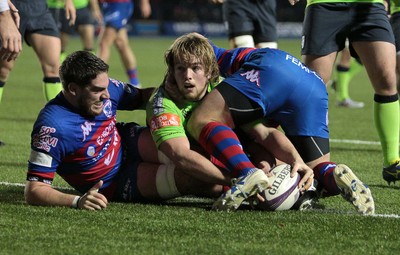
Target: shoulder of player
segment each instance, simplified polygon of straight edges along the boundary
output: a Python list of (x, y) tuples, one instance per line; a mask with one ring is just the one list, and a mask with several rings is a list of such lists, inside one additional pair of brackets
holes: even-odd
[(178, 109), (179, 108), (175, 101), (171, 99), (171, 98), (166, 92), (163, 86), (158, 87), (160, 88), (155, 89), (149, 101), (148, 107), (152, 108), (153, 109), (164, 109), (165, 111), (170, 110)]

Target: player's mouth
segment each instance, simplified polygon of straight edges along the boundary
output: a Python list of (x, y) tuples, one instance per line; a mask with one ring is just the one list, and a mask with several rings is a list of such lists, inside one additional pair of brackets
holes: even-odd
[(104, 102), (100, 101), (95, 103), (92, 105), (96, 108), (102, 108), (103, 107), (103, 103)]
[(187, 91), (191, 93), (192, 91), (193, 93), (196, 86), (192, 84), (188, 83), (185, 83), (184, 87), (186, 90)]

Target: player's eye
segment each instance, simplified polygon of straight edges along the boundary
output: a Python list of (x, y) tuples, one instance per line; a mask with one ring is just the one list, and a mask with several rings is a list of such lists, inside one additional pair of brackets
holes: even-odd
[(203, 68), (199, 65), (197, 65), (191, 68), (196, 72), (203, 70), (201, 69)]

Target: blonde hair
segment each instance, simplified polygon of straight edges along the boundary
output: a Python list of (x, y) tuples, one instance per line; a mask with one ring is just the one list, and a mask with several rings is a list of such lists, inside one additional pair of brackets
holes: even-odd
[(191, 57), (197, 57), (203, 66), (204, 66), (206, 75), (210, 75), (210, 82), (213, 83), (217, 82), (219, 79), (219, 70), (214, 51), (208, 39), (199, 34), (195, 33), (190, 33), (181, 36), (176, 39), (171, 46), (165, 53), (165, 61), (168, 67), (167, 73), (173, 77), (174, 63), (174, 59), (180, 59), (186, 62), (190, 62)]

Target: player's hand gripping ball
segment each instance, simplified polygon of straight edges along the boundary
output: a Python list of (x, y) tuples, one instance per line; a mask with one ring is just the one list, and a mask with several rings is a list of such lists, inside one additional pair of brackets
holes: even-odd
[(266, 201), (262, 202), (260, 201), (257, 207), (262, 210), (275, 211), (285, 210), (289, 210), (295, 203), (298, 199), (300, 195), (298, 184), (301, 178), (298, 172), (292, 179), (290, 176), (291, 170), (291, 166), (287, 164), (281, 164), (272, 169), (273, 176), (269, 177), (270, 181), (272, 187), (262, 192), (261, 195)]

